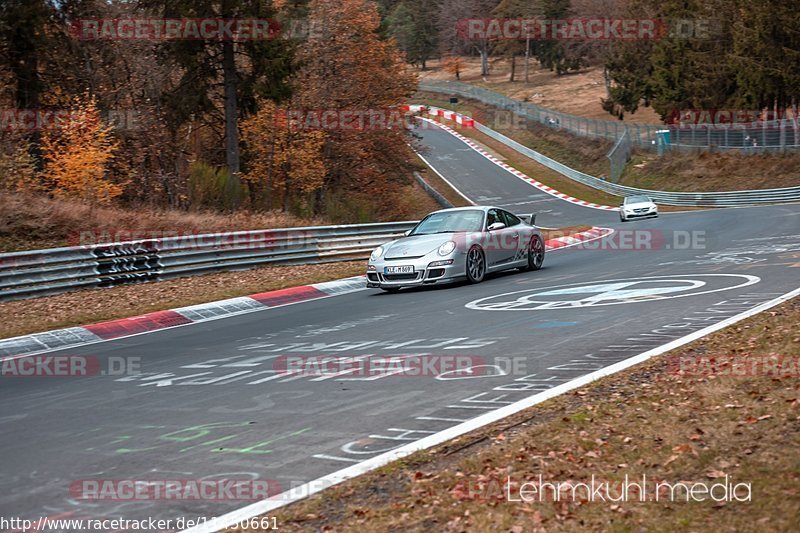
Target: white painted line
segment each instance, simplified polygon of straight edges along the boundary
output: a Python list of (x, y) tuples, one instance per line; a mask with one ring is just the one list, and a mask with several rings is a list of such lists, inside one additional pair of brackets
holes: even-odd
[(306, 498), (327, 488), (381, 467), (391, 462), (421, 450), (427, 449), (458, 437), (565, 393), (643, 362), (651, 358), (684, 345), (778, 305), (800, 294), (800, 287), (779, 297), (715, 324), (620, 362), (578, 378), (543, 392), (477, 417), (460, 424), (354, 465), (322, 477), (293, 489), (216, 518), (214, 522), (204, 524), (185, 530), (186, 533), (211, 533), (226, 527)]
[(463, 142), (473, 150), (478, 153), (491, 162), (507, 171), (515, 177), (538, 189), (552, 196), (575, 205), (592, 209), (613, 212), (619, 211), (619, 208), (597, 204), (575, 198), (560, 192), (526, 175), (520, 171), (501, 161), (484, 150), (479, 147), (476, 141), (462, 135), (445, 125), (425, 117), (415, 117), (428, 122), (440, 128)]
[(334, 456), (323, 454), (317, 454), (312, 456), (312, 457), (321, 459), (332, 460), (341, 462), (345, 462), (358, 463), (358, 459), (347, 458), (343, 457)]
[(417, 156), (441, 179), (446, 183), (457, 193), (471, 205), (476, 205), (476, 203), (469, 198), (456, 187), (443, 175), (424, 157), (418, 152), (414, 150)]

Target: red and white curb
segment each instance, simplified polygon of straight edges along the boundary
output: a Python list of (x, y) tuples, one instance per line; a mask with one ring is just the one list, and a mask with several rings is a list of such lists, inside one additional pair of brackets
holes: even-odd
[(414, 104), (416, 105), (403, 105), (399, 107), (403, 111), (413, 113), (425, 113), (434, 117), (441, 117), (455, 122), (458, 124), (468, 128), (473, 128), (476, 122), (472, 118), (450, 110), (427, 106)]
[[(50, 351), (77, 347), (181, 326), (230, 317), (251, 312), (351, 293), (366, 289), (365, 275), (338, 280), (295, 287), (162, 311), (153, 312), (133, 317), (33, 334), (0, 340), (0, 361), (16, 357), (32, 355)], [(568, 236), (546, 240), (546, 248), (551, 251), (604, 237), (615, 230), (607, 228), (592, 228), (591, 230)]]
[(0, 355), (3, 359), (86, 345), (201, 322), (220, 319), (251, 312), (350, 293), (366, 289), (364, 275), (339, 280), (295, 287), (163, 311), (159, 311), (137, 316), (82, 326), (56, 330), (0, 340)]
[[(494, 157), (473, 141), (445, 125), (425, 117), (418, 117), (423, 120), (446, 131), (492, 162), (529, 184), (546, 193), (565, 201), (588, 208), (610, 211), (619, 211), (618, 207), (603, 205), (585, 201), (565, 194), (540, 182)], [(474, 119), (449, 110), (421, 105), (402, 106), (404, 110), (416, 113), (425, 113), (431, 116), (444, 118), (455, 122), (467, 128), (472, 128), (476, 125)]]
[(618, 207), (597, 204), (589, 202), (567, 195), (540, 182), (493, 156), (473, 141), (447, 126), (425, 117), (420, 117), (420, 119), (430, 123), (446, 131), (460, 140), (487, 159), (529, 184), (550, 195), (574, 204), (589, 208), (610, 211), (619, 211)]
[(600, 239), (609, 235), (616, 231), (610, 228), (594, 227), (589, 230), (575, 234), (558, 238), (548, 239), (545, 244), (547, 250), (552, 251)]

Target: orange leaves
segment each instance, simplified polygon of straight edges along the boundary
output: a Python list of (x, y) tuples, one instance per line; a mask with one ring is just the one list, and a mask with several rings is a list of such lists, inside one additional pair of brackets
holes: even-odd
[(289, 192), (311, 193), (319, 189), (323, 184), (326, 173), (326, 166), (322, 156), (322, 151), (325, 140), (325, 132), (321, 131), (290, 128), (287, 119), (287, 109), (278, 108), (272, 101), (263, 101), (257, 114), (242, 123), (242, 138), (247, 144), (247, 152), (250, 157), (249, 170), (242, 178), (256, 185), (267, 194), (274, 192), (285, 197)]
[[(297, 75), (294, 105), (301, 109), (338, 113), (345, 111), (382, 113), (401, 103), (416, 90), (416, 76), (408, 71), (402, 56), (392, 40), (384, 40), (379, 36), (380, 18), (375, 3), (364, 0), (313, 0), (309, 5), (309, 20), (316, 29), (315, 35), (304, 43), (299, 52), (299, 62), (302, 66)], [(406, 150), (406, 137), (396, 129), (382, 128), (355, 130), (335, 127), (325, 130), (324, 145), (324, 159), (327, 171), (324, 185), (327, 190), (335, 188), (341, 193), (370, 191), (372, 204), (389, 203), (386, 193), (392, 187), (386, 183), (390, 174), (397, 173), (402, 164), (398, 155)]]
[(465, 62), (463, 58), (457, 55), (453, 55), (445, 58), (443, 62), (444, 69), (449, 73), (453, 74), (457, 79), (460, 78), (460, 73), (464, 70), (465, 66)]
[(107, 169), (120, 143), (111, 134), (112, 127), (103, 124), (94, 97), (75, 97), (69, 121), (63, 128), (45, 131), (42, 137), (42, 152), (45, 165), (42, 177), (53, 184), (53, 193), (57, 196), (74, 196), (94, 203), (107, 204), (123, 192), (123, 187), (109, 180), (107, 174)]

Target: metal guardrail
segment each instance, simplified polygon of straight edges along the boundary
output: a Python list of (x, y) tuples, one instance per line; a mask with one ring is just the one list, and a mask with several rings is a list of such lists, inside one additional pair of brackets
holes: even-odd
[(452, 208), (455, 206), (427, 182), (416, 170), (413, 174), (416, 180), (431, 197), (443, 208)]
[(514, 99), (488, 89), (457, 81), (420, 80), (419, 90), (454, 95), (474, 99), (552, 128), (563, 130), (578, 136), (616, 141), (626, 132), (632, 145), (649, 150), (659, 150), (659, 142), (665, 143), (666, 150), (682, 150), (686, 151), (737, 150), (744, 154), (796, 150), (800, 150), (800, 121), (796, 118), (750, 123), (662, 125), (627, 123), (620, 121), (591, 119), (557, 111)]
[(261, 265), (296, 264), (315, 264), (348, 260), (366, 259), (375, 247), (400, 236), (417, 223), (405, 222), (291, 228), (171, 237), (167, 238), (6, 253), (0, 254), (0, 301), (56, 294), (89, 287), (109, 287), (123, 284), (232, 270), (241, 270)]
[(489, 136), (505, 145), (547, 167), (573, 180), (598, 190), (619, 196), (626, 196), (644, 194), (652, 198), (656, 202), (666, 205), (708, 207), (728, 207), (796, 202), (800, 201), (800, 187), (717, 192), (677, 192), (642, 189), (620, 185), (606, 181), (571, 168), (521, 144), (514, 140), (475, 121), (474, 126), (477, 130)]

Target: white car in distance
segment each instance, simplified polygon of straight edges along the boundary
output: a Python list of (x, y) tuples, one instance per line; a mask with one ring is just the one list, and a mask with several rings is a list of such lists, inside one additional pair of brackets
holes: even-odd
[(636, 218), (643, 218), (658, 217), (658, 209), (656, 204), (647, 196), (641, 195), (626, 197), (621, 205), (619, 210), (620, 220), (624, 222)]

